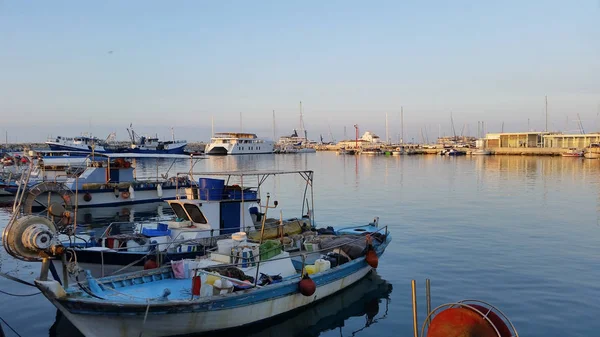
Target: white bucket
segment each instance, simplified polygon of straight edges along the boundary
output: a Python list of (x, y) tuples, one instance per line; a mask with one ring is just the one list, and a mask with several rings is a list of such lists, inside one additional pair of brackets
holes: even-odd
[(140, 245), (134, 240), (128, 240), (127, 243), (127, 251), (132, 252), (146, 252), (149, 250), (149, 246), (145, 245)]
[(169, 246), (168, 242), (172, 241), (170, 236), (158, 236), (150, 238), (150, 244), (154, 244), (158, 246), (158, 250), (163, 251), (167, 250)]
[(218, 251), (219, 254), (223, 254), (229, 256), (230, 256), (232, 252), (231, 251), (234, 245), (234, 240), (232, 239), (224, 239), (217, 241)]

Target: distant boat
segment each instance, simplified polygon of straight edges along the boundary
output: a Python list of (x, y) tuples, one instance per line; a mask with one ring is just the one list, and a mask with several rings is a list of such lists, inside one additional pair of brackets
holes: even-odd
[(600, 157), (600, 143), (591, 143), (584, 151), (584, 157), (588, 159), (599, 159)]
[(209, 144), (206, 147), (205, 154), (210, 155), (231, 155), (254, 154), (265, 154), (274, 153), (274, 142), (269, 140), (258, 138), (256, 134), (250, 133), (228, 132), (223, 133), (216, 133)]
[(393, 157), (394, 156), (398, 156), (404, 154), (404, 150), (400, 147), (395, 148), (392, 152)]
[(361, 152), (361, 153), (365, 155), (378, 155), (382, 154), (382, 151), (379, 149), (366, 149)]
[[(167, 141), (154, 137), (139, 136), (130, 126), (127, 130), (130, 138), (130, 142), (128, 146), (116, 145), (107, 141), (109, 140), (103, 140), (96, 137), (87, 136), (69, 137), (58, 136), (45, 142), (52, 151), (76, 151), (89, 153), (93, 152), (100, 153), (136, 153), (159, 154), (184, 154), (184, 150), (187, 144), (186, 140), (175, 140), (175, 138)], [(113, 133), (107, 139), (114, 137)]]
[(491, 155), (492, 153), (491, 151), (484, 149), (479, 149), (474, 151), (470, 154), (475, 155)]
[(466, 155), (466, 152), (461, 150), (453, 149), (449, 149), (451, 150), (447, 151), (446, 155), (451, 156), (461, 156)]
[(583, 157), (584, 155), (584, 151), (580, 150), (579, 150), (576, 148), (571, 148), (565, 152), (560, 154), (564, 157)]

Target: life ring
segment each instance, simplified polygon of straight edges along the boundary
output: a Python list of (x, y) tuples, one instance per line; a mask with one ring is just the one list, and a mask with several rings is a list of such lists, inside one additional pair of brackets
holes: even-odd
[(121, 197), (124, 199), (128, 199), (130, 197), (130, 193), (127, 191), (125, 191), (121, 193)]
[(90, 202), (92, 199), (92, 195), (89, 193), (85, 193), (83, 197), (83, 200), (87, 202)]

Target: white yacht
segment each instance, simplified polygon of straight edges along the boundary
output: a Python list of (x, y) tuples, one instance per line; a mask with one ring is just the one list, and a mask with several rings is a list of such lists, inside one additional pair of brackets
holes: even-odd
[(212, 155), (226, 155), (255, 154), (259, 154), (274, 153), (274, 142), (269, 140), (262, 139), (257, 137), (256, 134), (235, 132), (237, 133), (215, 133), (210, 142), (206, 147), (205, 154)]

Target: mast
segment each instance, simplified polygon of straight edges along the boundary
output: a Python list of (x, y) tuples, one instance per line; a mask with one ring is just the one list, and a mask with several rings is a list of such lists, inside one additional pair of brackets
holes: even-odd
[(457, 140), (456, 131), (454, 125), (452, 113), (451, 111), (451, 126), (453, 134), (454, 140), (455, 141)]
[(214, 116), (211, 116), (211, 138), (215, 137), (214, 136)]
[(243, 132), (242, 116), (242, 112), (240, 112), (240, 133)]
[(300, 133), (298, 134), (303, 135), (306, 139), (306, 132), (304, 127), (303, 116), (303, 111), (302, 104), (301, 100), (299, 104), (300, 112)]
[(386, 112), (385, 126), (386, 130), (386, 144), (389, 144), (389, 136), (388, 119), (388, 113)]
[(404, 135), (404, 129), (403, 112), (403, 108), (401, 105), (401, 132), (400, 143), (403, 143)]
[(545, 130), (547, 133), (548, 129), (548, 105), (547, 94), (545, 97)]
[(276, 138), (276, 127), (275, 116), (275, 112), (273, 109), (272, 113), (273, 119), (272, 123), (273, 125), (273, 139), (275, 142)]

